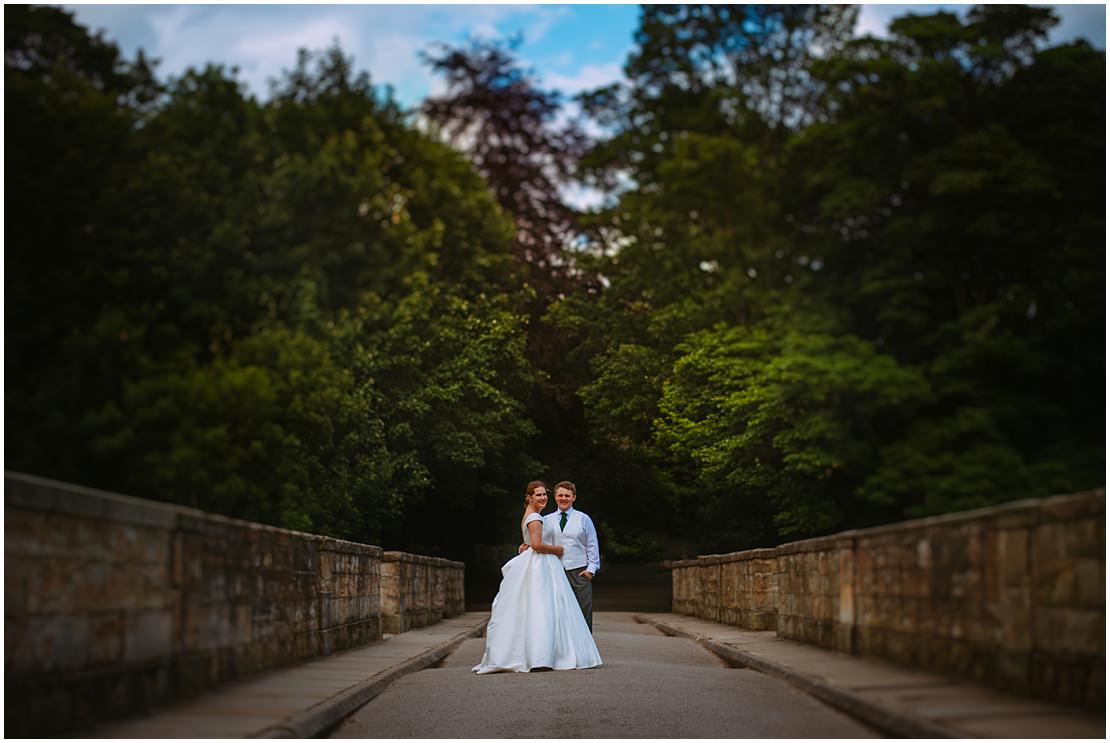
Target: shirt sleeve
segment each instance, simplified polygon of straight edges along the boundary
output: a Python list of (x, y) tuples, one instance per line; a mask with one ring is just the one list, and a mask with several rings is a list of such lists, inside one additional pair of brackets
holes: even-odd
[(591, 518), (583, 514), (583, 529), (585, 536), (586, 544), (587, 570), (592, 574), (596, 575), (600, 567), (600, 559), (599, 544), (596, 529)]

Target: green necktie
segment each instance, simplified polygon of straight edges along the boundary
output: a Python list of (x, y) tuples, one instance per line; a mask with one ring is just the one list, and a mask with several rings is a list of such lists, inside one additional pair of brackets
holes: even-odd
[(560, 525), (560, 530), (563, 531), (567, 522), (567, 514), (564, 510), (561, 514)]

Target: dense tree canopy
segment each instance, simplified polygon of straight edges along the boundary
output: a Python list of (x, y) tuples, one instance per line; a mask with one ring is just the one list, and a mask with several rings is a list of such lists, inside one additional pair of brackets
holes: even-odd
[[(611, 556), (638, 556), (748, 547), (868, 524), (1098, 486), (1104, 477), (1105, 54), (1082, 42), (1048, 47), (1052, 11), (1018, 5), (898, 17), (885, 38), (853, 37), (853, 6), (645, 6), (622, 83), (582, 95), (581, 106), (608, 134), (592, 144), (559, 117), (563, 100), (518, 64), (512, 43), (436, 48), (425, 59), (449, 86), (417, 112), (404, 111), (336, 48), (301, 53), (263, 101), (247, 94), (234, 71), (213, 64), (164, 81), (141, 53), (133, 60), (55, 7), (5, 6), (6, 200), (6, 467), (294, 528), (464, 557), (471, 542), (511, 542), (521, 486), (534, 477), (575, 480)], [(605, 207), (579, 214), (559, 198), (572, 177), (608, 192)]]
[[(588, 411), (608, 441), (670, 455), (657, 465), (659, 487), (717, 536), (707, 540), (721, 547), (970, 507), (1098, 485), (1103, 478), (1104, 272), (1104, 171), (1104, 55), (1081, 42), (1047, 49), (1043, 37), (1054, 21), (1048, 9), (1011, 6), (975, 7), (964, 20), (947, 12), (898, 18), (888, 39), (850, 38), (849, 7), (646, 7), (627, 83), (589, 95), (586, 104), (617, 131), (585, 160), (594, 173), (623, 172), (636, 184), (596, 218), (612, 227), (599, 270), (611, 279), (610, 291), (591, 303), (574, 298), (551, 310), (563, 323), (589, 329), (582, 348), (593, 370), (581, 389)], [(642, 374), (622, 373), (632, 363)]]
[[(156, 85), (145, 66), (128, 64), (110, 43), (79, 30), (64, 11), (14, 6), (6, 10), (8, 126), (7, 195), (7, 403), (9, 467), (278, 524), (372, 540), (406, 538), (405, 519), (428, 494), (452, 492), (460, 484), (501, 495), (532, 463), (515, 455), (534, 428), (522, 412), (521, 389), (529, 378), (511, 252), (512, 229), (473, 170), (457, 153), (414, 130), (393, 102), (382, 99), (336, 48), (319, 55), (303, 53), (264, 105), (247, 96), (228, 71), (214, 66)], [(441, 528), (432, 522), (427, 540), (434, 543)]]

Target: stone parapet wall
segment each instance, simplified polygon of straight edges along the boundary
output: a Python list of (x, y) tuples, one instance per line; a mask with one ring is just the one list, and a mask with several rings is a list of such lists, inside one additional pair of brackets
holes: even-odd
[[(383, 631), (382, 548), (263, 525), (9, 472), (5, 476), (5, 731), (12, 736), (45, 736), (83, 728), (94, 722), (130, 714), (268, 669), (380, 640)], [(449, 569), (431, 572), (432, 595), (422, 618), (426, 623), (463, 612), (462, 563), (450, 563)], [(427, 568), (447, 561), (413, 556)]]
[[(778, 548), (778, 558), (775, 563), (767, 562), (765, 569), (775, 569), (777, 586), (775, 602), (777, 607), (776, 630), (781, 636), (850, 652), (852, 639), (852, 621), (843, 610), (851, 607), (852, 558), (852, 540), (841, 537), (830, 537), (787, 544)], [(843, 590), (848, 585), (847, 596)]]
[(398, 633), (429, 625), (448, 617), (461, 615), (464, 611), (464, 563), (440, 558), (417, 555), (396, 551), (388, 551), (383, 554), (381, 567), (383, 632)]
[(1095, 708), (1105, 706), (1105, 515), (1104, 490), (1025, 501), (790, 543), (771, 549), (760, 549), (672, 562), (673, 611), (751, 629), (774, 630), (780, 636), (856, 654), (871, 655), (1024, 694)]

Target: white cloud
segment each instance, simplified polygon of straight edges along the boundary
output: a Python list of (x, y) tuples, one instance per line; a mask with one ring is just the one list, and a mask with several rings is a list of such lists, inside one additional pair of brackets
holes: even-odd
[(566, 67), (573, 64), (575, 58), (573, 53), (569, 51), (565, 51), (550, 57), (547, 60), (548, 65), (558, 67)]
[(148, 16), (154, 39), (152, 53), (162, 60), (162, 74), (179, 75), (191, 66), (200, 67), (209, 61), (240, 67), (241, 75), (255, 94), (266, 94), (268, 79), (279, 77), (282, 70), (293, 66), (298, 48), (322, 49), (337, 40), (347, 54), (364, 44), (358, 26), (349, 22), (343, 9), (307, 18), (298, 13), (286, 11), (260, 13), (254, 6), (162, 6)]
[(554, 87), (559, 89), (569, 96), (588, 90), (598, 88), (620, 80), (623, 75), (620, 63), (614, 62), (602, 65), (585, 65), (572, 75), (566, 75), (555, 73), (548, 73), (544, 75), (544, 87)]
[(265, 35), (252, 36), (240, 39), (228, 50), (232, 55), (253, 59), (289, 59), (294, 57), (298, 48), (304, 47), (315, 48), (328, 45), (334, 39), (350, 43), (354, 40), (347, 27), (333, 19), (321, 18), (306, 24), (299, 24), (286, 28), (277, 28)]
[[(105, 31), (108, 38), (118, 43), (126, 56), (132, 59), (140, 47), (161, 62), (159, 77), (180, 76), (187, 67), (202, 67), (209, 62), (239, 67), (240, 76), (259, 97), (268, 95), (267, 82), (295, 64), (297, 48), (321, 49), (338, 39), (345, 53), (354, 57), (355, 69), (370, 71), (375, 84), (393, 84), (403, 105), (414, 105), (436, 88), (438, 79), (419, 59), (419, 53), (436, 40), (458, 45), (468, 36), (499, 38), (518, 32), (523, 34), (522, 62), (538, 70), (544, 88), (561, 88), (568, 96), (621, 79), (620, 63), (631, 46), (631, 35), (609, 35), (614, 61), (607, 62), (595, 52), (603, 29), (590, 26), (590, 6), (506, 5), (70, 5), (79, 22)], [(1064, 22), (1050, 36), (1054, 44), (1083, 34), (1101, 48), (1105, 47), (1105, 11), (1102, 6), (1054, 6)], [(942, 7), (963, 15), (969, 6), (862, 5), (857, 31), (885, 35), (890, 19), (908, 12), (928, 13)], [(575, 62), (586, 64), (573, 70)]]
[[(1069, 42), (1077, 38), (1084, 38), (1100, 49), (1105, 49), (1105, 6), (1101, 4), (1093, 5), (1042, 5), (1052, 8), (1061, 22), (1048, 33), (1048, 43), (1054, 45)], [(894, 18), (911, 13), (925, 15), (944, 10), (965, 19), (972, 6), (949, 4), (927, 5), (884, 5), (866, 4), (861, 6), (856, 28), (856, 35), (870, 34), (881, 38), (888, 36), (887, 27)]]
[(1049, 32), (1049, 41), (1054, 44), (1067, 43), (1080, 38), (1085, 39), (1098, 49), (1105, 49), (1106, 7), (1101, 5), (1062, 5), (1052, 6), (1061, 20), (1060, 24)]
[(860, 11), (855, 31), (858, 36), (868, 34), (883, 38), (888, 37), (888, 25), (894, 18), (912, 13), (920, 15), (929, 14), (944, 10), (963, 16), (970, 6), (948, 5), (887, 5), (865, 4), (860, 6)]
[(113, 6), (71, 5), (79, 21), (95, 28), (105, 28), (108, 37), (118, 42), (126, 55), (133, 56), (139, 47), (160, 60), (159, 76), (179, 76), (189, 67), (200, 68), (209, 62), (238, 67), (241, 78), (257, 96), (268, 94), (267, 82), (295, 64), (297, 48), (322, 49), (338, 39), (344, 52), (354, 57), (356, 69), (369, 71), (375, 84), (393, 84), (403, 104), (414, 104), (431, 90), (437, 79), (418, 57), (434, 40), (460, 44), (464, 37), (501, 38), (515, 28), (521, 29), (528, 43), (543, 38), (554, 23), (567, 14), (568, 9), (543, 6), (478, 5), (427, 6), (375, 5), (203, 5)]
[(543, 39), (554, 24), (571, 12), (568, 7), (536, 6), (537, 18), (528, 25), (523, 31), (524, 40), (529, 43), (535, 43)]

